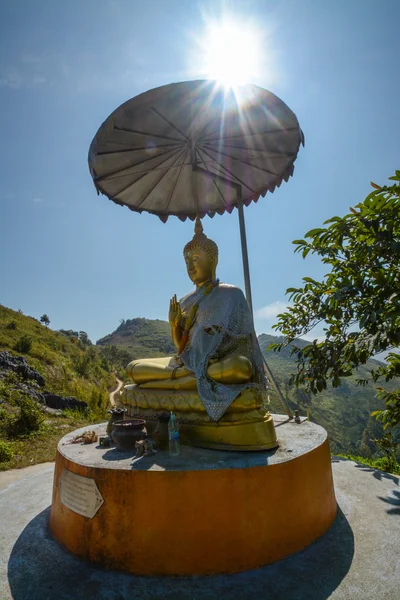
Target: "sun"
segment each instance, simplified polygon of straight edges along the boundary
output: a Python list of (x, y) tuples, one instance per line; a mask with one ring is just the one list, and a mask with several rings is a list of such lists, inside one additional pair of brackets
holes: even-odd
[(236, 21), (226, 18), (219, 21), (206, 21), (205, 30), (200, 42), (201, 60), (203, 64), (202, 69), (208, 79), (214, 79), (226, 87), (234, 87), (257, 81), (261, 75), (262, 50), (261, 45), (261, 36), (256, 26), (250, 23)]

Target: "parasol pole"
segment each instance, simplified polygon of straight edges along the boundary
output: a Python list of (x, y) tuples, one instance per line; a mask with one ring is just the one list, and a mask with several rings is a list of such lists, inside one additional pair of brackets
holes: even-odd
[[(253, 322), (254, 322), (251, 289), (249, 265), (248, 257), (246, 231), (245, 225), (242, 194), (242, 189), (241, 185), (227, 178), (209, 171), (208, 170), (198, 166), (194, 159), (194, 152), (192, 155), (192, 168), (194, 172), (202, 173), (204, 175), (215, 181), (221, 181), (236, 190), (238, 212), (239, 216), (239, 221), (243, 264), (245, 287), (246, 297)], [(261, 352), (263, 360), (265, 372), (281, 402), (286, 413), (289, 419), (294, 418), (289, 408), (287, 407), (285, 399), (269, 367), (263, 354)]]
[[(247, 246), (247, 242), (242, 195), (241, 194), (241, 186), (236, 187), (237, 197), (237, 203), (239, 218), (240, 234), (241, 240), (242, 254), (244, 277), (246, 297), (252, 318), (254, 323), (252, 299), (249, 266)], [(278, 396), (289, 419), (293, 418), (291, 411), (287, 407), (285, 399), (273, 375), (263, 354), (262, 355), (264, 366), (264, 370), (275, 391)]]
[(245, 223), (244, 215), (243, 202), (241, 194), (241, 187), (240, 190), (237, 190), (237, 203), (239, 219), (240, 236), (241, 240), (242, 257), (244, 277), (245, 289), (246, 297), (249, 307), (252, 318), (253, 318), (253, 308), (251, 288), (250, 275), (248, 255), (247, 245), (247, 241)]

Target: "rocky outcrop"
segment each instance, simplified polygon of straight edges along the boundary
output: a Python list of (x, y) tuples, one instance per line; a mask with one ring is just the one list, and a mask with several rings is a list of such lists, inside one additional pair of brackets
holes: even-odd
[(43, 400), (45, 405), (53, 409), (69, 409), (76, 410), (76, 409), (85, 411), (88, 409), (88, 405), (85, 401), (81, 401), (74, 397), (64, 397), (48, 392), (43, 392)]
[(6, 371), (10, 370), (16, 373), (21, 376), (25, 380), (34, 380), (38, 385), (43, 387), (45, 385), (45, 381), (42, 375), (37, 371), (29, 366), (26, 360), (23, 356), (14, 356), (5, 350), (0, 353), (0, 378), (1, 376), (1, 370)]
[(33, 383), (28, 383), (18, 382), (13, 384), (13, 389), (17, 390), (27, 395), (31, 399), (44, 404), (44, 397), (43, 392), (39, 391), (38, 386)]
[(65, 409), (80, 410), (85, 411), (89, 408), (87, 403), (74, 397), (64, 397), (50, 392), (46, 390), (39, 390), (45, 386), (45, 381), (42, 375), (28, 364), (26, 360), (23, 356), (15, 356), (5, 351), (0, 352), (0, 380), (9, 370), (19, 375), (20, 380), (12, 384), (13, 389), (19, 391), (48, 408), (61, 411)]

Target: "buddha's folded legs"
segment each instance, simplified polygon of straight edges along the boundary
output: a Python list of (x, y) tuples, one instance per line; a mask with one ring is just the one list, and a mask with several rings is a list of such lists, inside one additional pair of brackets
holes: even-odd
[(208, 366), (207, 375), (212, 379), (220, 383), (231, 384), (236, 384), (248, 382), (252, 375), (252, 366), (249, 360), (244, 356), (236, 355), (232, 355), (220, 360), (211, 360)]
[[(164, 358), (160, 359), (152, 359), (137, 361), (132, 361), (128, 367), (127, 371), (130, 378), (142, 388), (149, 389), (182, 390), (197, 390), (197, 384), (195, 375), (185, 367), (180, 367), (175, 358)], [(207, 372), (208, 376), (218, 382), (228, 384), (244, 383), (250, 380), (252, 373), (251, 363), (246, 357), (235, 355), (224, 359), (211, 361), (208, 367)]]
[(164, 357), (160, 358), (154, 358), (135, 360), (130, 362), (126, 368), (126, 372), (129, 378), (135, 383), (140, 385), (152, 381), (162, 381), (179, 378), (187, 376), (190, 372), (186, 367), (182, 366), (176, 361), (175, 357)]

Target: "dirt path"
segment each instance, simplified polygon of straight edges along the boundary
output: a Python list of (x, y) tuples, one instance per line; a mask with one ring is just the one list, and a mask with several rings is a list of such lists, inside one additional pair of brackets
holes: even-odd
[(119, 393), (120, 390), (124, 384), (122, 380), (120, 380), (116, 375), (116, 379), (118, 383), (116, 389), (109, 393), (109, 400), (111, 407), (115, 407), (116, 406), (115, 399), (115, 395)]

